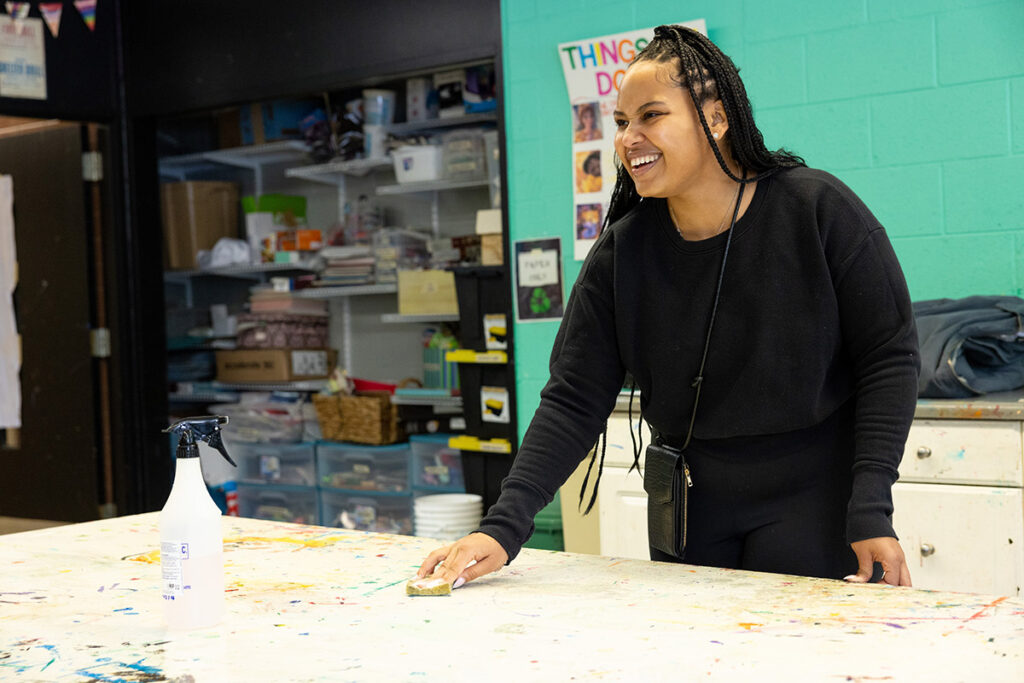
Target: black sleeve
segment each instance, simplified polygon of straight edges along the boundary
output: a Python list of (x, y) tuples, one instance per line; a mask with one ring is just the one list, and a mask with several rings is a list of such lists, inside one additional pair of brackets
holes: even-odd
[(920, 361), (915, 323), (908, 291), (899, 263), (884, 230), (877, 227), (867, 233), (859, 245), (834, 274), (845, 350), (852, 365), (856, 400), (855, 449), (853, 468), (853, 488), (847, 515), (847, 541), (852, 542), (875, 537), (896, 537), (890, 519), (893, 509), (891, 488), (898, 476), (898, 470), (916, 403)]
[(625, 376), (617, 345), (610, 270), (598, 267), (588, 259), (571, 293), (551, 354), (549, 380), (541, 393), (541, 401), (527, 431), (509, 474), (502, 483), (501, 495), (482, 521), (478, 530), (495, 538), (507, 552), (510, 562), (533, 533), (533, 518), (552, 498), (593, 446), (614, 406)]

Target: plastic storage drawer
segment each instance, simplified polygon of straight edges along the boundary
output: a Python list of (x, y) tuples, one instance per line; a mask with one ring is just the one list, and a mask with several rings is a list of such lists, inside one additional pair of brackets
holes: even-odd
[(407, 492), (410, 488), (409, 466), (411, 454), (409, 443), (383, 446), (366, 446), (355, 444), (337, 444), (319, 443), (317, 447), (317, 464), (319, 484), (323, 487), (360, 491), (383, 492)]
[(313, 443), (287, 444), (265, 444), (230, 442), (229, 451), (238, 464), (237, 476), (238, 482), (316, 486), (315, 452)]
[(243, 517), (306, 524), (318, 524), (317, 490), (312, 487), (278, 485), (238, 484), (239, 515)]
[(410, 444), (412, 452), (413, 489), (437, 492), (463, 492), (465, 488), (460, 450), (448, 447), (449, 434), (438, 434), (434, 435), (410, 435)]
[(322, 525), (362, 531), (397, 534), (412, 534), (412, 494), (379, 494), (346, 492), (322, 489), (320, 493)]

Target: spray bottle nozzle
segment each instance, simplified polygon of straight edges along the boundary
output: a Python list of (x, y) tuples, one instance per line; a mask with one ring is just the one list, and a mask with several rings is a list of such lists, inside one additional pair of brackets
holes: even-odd
[(175, 457), (198, 457), (197, 439), (206, 442), (212, 447), (219, 451), (224, 458), (233, 466), (238, 467), (228, 454), (221, 437), (220, 426), (228, 423), (228, 416), (207, 415), (209, 416), (191, 417), (180, 420), (163, 431), (167, 433), (174, 433), (180, 436)]

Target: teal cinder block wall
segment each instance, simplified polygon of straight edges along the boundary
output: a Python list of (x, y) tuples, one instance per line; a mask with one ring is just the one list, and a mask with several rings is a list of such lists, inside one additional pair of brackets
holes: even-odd
[[(556, 49), (559, 43), (692, 19), (705, 18), (710, 36), (739, 66), (768, 147), (785, 147), (803, 155), (809, 165), (835, 173), (859, 194), (886, 227), (902, 263), (913, 299), (1024, 293), (1024, 36), (1024, 3), (1020, 0), (726, 0), (685, 2), (677, 0), (503, 0), (502, 17), (507, 146), (510, 240), (562, 237), (566, 294), (579, 272), (580, 262), (572, 260), (573, 227), (566, 217), (572, 201), (571, 144), (568, 97)], [(515, 324), (519, 428), (524, 432), (538, 404), (557, 322)]]

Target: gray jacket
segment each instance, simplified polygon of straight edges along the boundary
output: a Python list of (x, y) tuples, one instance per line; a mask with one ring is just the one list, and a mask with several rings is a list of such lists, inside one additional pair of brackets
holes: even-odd
[(939, 299), (913, 302), (913, 307), (919, 338), (922, 365), (918, 384), (919, 396), (932, 398), (967, 397), (979, 394), (1013, 390), (1024, 386), (1024, 299), (1012, 296), (971, 296), (960, 299)]

